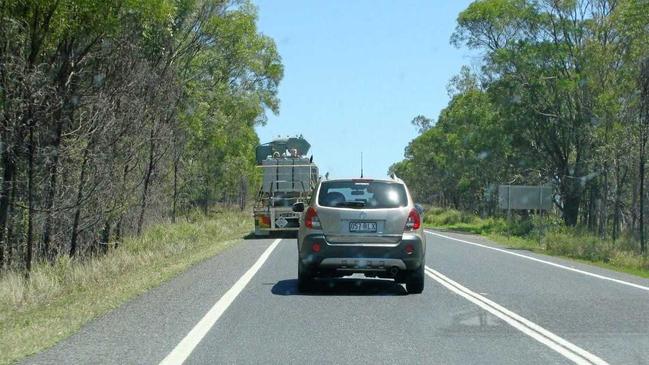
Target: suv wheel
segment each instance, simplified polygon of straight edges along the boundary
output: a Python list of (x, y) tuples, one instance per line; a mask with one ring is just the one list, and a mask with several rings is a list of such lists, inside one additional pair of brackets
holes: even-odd
[(311, 273), (307, 271), (307, 269), (301, 264), (303, 263), (298, 262), (298, 292), (306, 292), (310, 291), (313, 287), (313, 283), (314, 279)]
[(424, 288), (424, 263), (418, 269), (411, 272), (406, 282), (406, 288), (409, 294), (418, 294), (422, 292)]

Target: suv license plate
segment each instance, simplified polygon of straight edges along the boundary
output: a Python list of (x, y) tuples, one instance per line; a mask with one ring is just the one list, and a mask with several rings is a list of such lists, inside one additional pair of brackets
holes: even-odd
[(377, 223), (375, 222), (350, 222), (349, 225), (349, 231), (352, 232), (376, 232), (377, 230)]

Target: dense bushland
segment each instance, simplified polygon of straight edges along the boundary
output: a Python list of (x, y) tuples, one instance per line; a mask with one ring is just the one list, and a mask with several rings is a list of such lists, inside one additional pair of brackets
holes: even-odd
[(200, 206), (205, 212), (212, 203), (243, 204), (254, 178), (254, 147), (258, 142), (254, 126), (265, 121), (265, 111), (278, 112), (277, 87), (284, 71), (273, 40), (257, 32), (255, 8), (245, 0), (128, 0), (106, 1), (72, 0), (7, 0), (0, 2), (0, 267), (29, 272), (33, 261), (57, 262), (59, 256), (81, 257), (106, 250), (109, 245), (119, 245), (127, 235), (139, 234), (147, 224), (163, 220), (175, 220), (179, 213)]
[[(481, 54), (480, 63), (476, 68), (463, 67), (458, 76), (452, 79), (449, 87), (450, 101), (435, 123), (423, 115), (412, 120), (421, 132), (406, 148), (405, 159), (390, 168), (406, 181), (419, 201), (479, 214), (484, 217), (498, 214), (496, 195), (498, 184), (551, 185), (556, 192), (554, 215), (561, 217), (563, 224), (614, 243), (630, 239), (636, 250), (646, 252), (647, 179), (645, 170), (649, 130), (649, 2), (634, 0), (587, 0), (565, 1), (543, 0), (479, 0), (458, 15), (456, 30), (451, 41), (458, 46), (465, 46)], [(519, 212), (528, 221), (535, 212)]]
[(509, 221), (504, 216), (483, 218), (475, 214), (449, 209), (435, 207), (426, 212), (424, 218), (425, 227), (480, 234), (493, 239), (510, 247), (527, 249), (539, 252), (595, 262), (605, 264), (617, 270), (623, 270), (644, 276), (649, 277), (649, 261), (646, 257), (639, 255), (637, 243), (632, 237), (626, 236), (620, 238), (615, 242), (607, 238), (602, 238), (594, 234), (584, 227), (574, 227), (566, 226), (558, 216), (534, 217), (525, 217), (515, 216)]

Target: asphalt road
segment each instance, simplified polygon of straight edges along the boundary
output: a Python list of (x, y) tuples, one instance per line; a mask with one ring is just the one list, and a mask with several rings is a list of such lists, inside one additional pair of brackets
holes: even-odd
[(407, 295), (404, 287), (387, 280), (350, 278), (322, 282), (314, 293), (303, 295), (296, 290), (296, 239), (247, 240), (85, 326), (80, 332), (52, 348), (25, 361), (29, 364), (161, 364), (285, 363), (400, 363), (469, 364), (649, 364), (649, 281), (583, 264), (522, 251), (501, 249), (479, 237), (429, 233), (428, 238), (426, 289), (419, 295)]

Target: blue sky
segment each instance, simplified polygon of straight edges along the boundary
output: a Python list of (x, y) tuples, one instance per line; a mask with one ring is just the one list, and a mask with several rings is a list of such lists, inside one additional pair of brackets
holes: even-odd
[(403, 158), (404, 149), (417, 132), (410, 122), (416, 115), (422, 114), (435, 119), (448, 102), (446, 87), (450, 78), (459, 72), (462, 65), (475, 63), (475, 57), (466, 49), (457, 49), (449, 44), (458, 13), (468, 6), (469, 0), (437, 1), (356, 0), (318, 1), (254, 0), (259, 12), (259, 31), (275, 39), (285, 67), (285, 74), (279, 90), (281, 106), (279, 116), (269, 114), (267, 125), (257, 129), (261, 142), (265, 143), (277, 137), (301, 134), (312, 144), (312, 152), (322, 174), (329, 172), (331, 177), (357, 177), (360, 170), (360, 152), (364, 154), (364, 168), (366, 177), (385, 177), (389, 166)]

